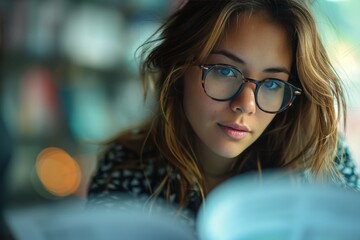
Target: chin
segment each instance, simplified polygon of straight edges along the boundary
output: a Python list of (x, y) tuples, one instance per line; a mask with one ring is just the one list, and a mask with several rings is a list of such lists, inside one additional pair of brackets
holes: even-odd
[(241, 151), (235, 151), (237, 152), (231, 151), (226, 151), (222, 150), (224, 151), (218, 151), (217, 154), (222, 157), (225, 158), (231, 159), (236, 158), (243, 152)]

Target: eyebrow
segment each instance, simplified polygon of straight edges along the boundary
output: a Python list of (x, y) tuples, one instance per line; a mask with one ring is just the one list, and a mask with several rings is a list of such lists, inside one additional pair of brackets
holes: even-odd
[[(246, 65), (246, 62), (242, 59), (235, 55), (225, 50), (217, 50), (219, 51), (214, 51), (209, 54), (219, 54), (224, 56), (230, 59), (243, 65)], [(264, 72), (271, 73), (284, 73), (290, 75), (290, 74), (289, 70), (284, 67), (271, 67), (273, 68), (268, 68), (264, 69)]]

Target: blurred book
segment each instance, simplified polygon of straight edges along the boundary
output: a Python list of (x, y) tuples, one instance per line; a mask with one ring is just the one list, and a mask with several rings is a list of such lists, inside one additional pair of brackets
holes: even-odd
[(360, 240), (360, 193), (343, 189), (337, 186), (301, 183), (288, 176), (271, 174), (264, 176), (260, 179), (256, 177), (241, 177), (230, 180), (221, 185), (208, 195), (205, 205), (201, 207), (197, 221), (197, 233), (191, 228), (164, 212), (150, 214), (145, 211), (134, 211), (130, 209), (123, 211), (84, 211), (82, 205), (71, 205), (59, 207), (45, 207), (17, 211), (13, 211), (7, 215), (9, 225), (17, 239), (45, 239), (49, 240), (98, 239), (176, 239), (227, 240), (319, 240)]

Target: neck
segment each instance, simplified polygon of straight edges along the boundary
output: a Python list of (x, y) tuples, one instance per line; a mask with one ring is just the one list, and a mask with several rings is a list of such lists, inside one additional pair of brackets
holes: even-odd
[(205, 183), (205, 193), (209, 192), (219, 184), (233, 176), (233, 169), (237, 158), (225, 158), (218, 155), (213, 152), (205, 146), (200, 143), (196, 145), (196, 152), (200, 167), (203, 174), (204, 179)]
[(232, 175), (232, 168), (220, 172), (220, 171), (213, 172), (207, 171), (208, 170), (204, 169), (204, 167), (202, 171), (205, 177), (213, 179), (222, 179), (227, 177), (231, 175)]
[(222, 177), (225, 175), (229, 174), (232, 170), (237, 160), (237, 157), (231, 158), (227, 158), (220, 156), (212, 151), (206, 146), (202, 143), (198, 143), (197, 142), (195, 151), (201, 168), (203, 173), (206, 175), (214, 177)]
[(230, 179), (233, 175), (232, 173), (228, 173), (221, 176), (217, 175), (218, 176), (212, 176), (205, 173), (204, 174), (205, 190), (205, 194), (207, 194), (220, 184), (228, 179)]

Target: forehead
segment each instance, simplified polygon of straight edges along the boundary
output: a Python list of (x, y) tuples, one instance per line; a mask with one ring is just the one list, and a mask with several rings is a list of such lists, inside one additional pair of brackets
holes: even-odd
[(259, 12), (247, 12), (239, 14), (233, 17), (227, 26), (224, 34), (218, 43), (214, 50), (225, 50), (241, 58), (249, 65), (260, 63), (267, 65), (274, 63), (282, 65), (290, 69), (292, 61), (293, 53), (291, 41), (289, 35), (284, 26), (273, 20), (266, 12), (261, 11)]

